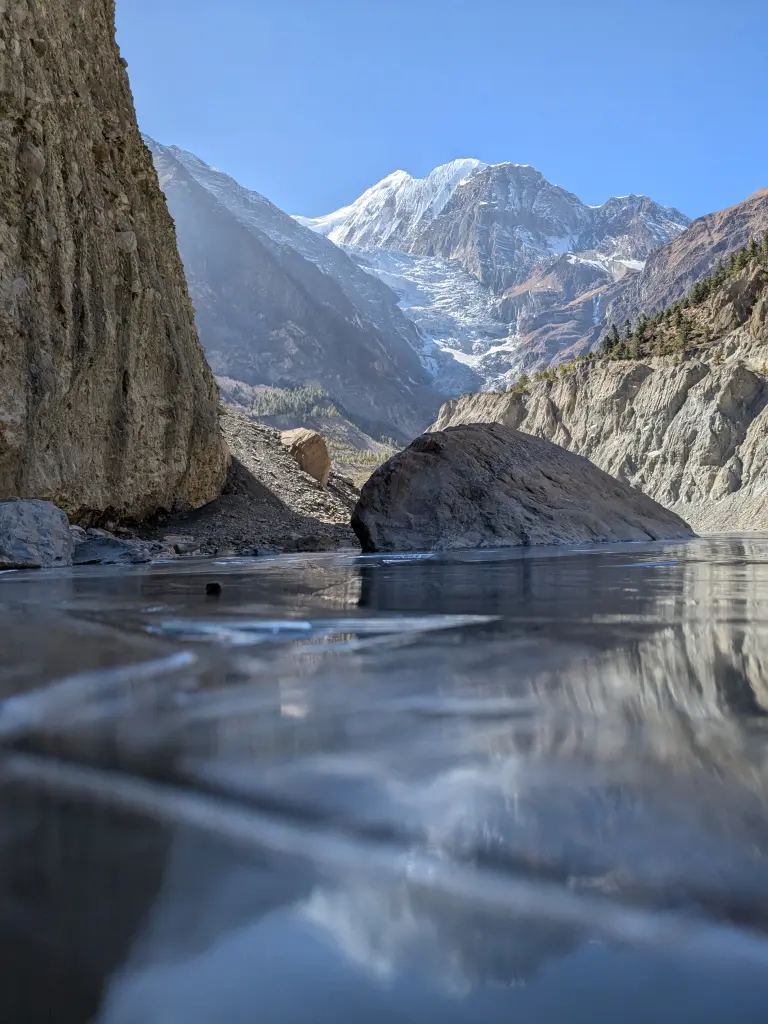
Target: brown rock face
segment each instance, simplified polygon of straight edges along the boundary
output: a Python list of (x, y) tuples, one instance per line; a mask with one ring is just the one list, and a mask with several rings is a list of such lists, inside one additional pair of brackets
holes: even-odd
[(461, 426), (421, 437), (378, 469), (364, 486), (351, 523), (365, 551), (418, 551), (562, 544), (588, 542), (652, 540), (693, 536), (688, 524), (640, 492), (607, 475), (590, 462), (551, 443), (494, 423)]
[(650, 315), (683, 298), (695, 284), (717, 268), (719, 262), (727, 262), (728, 254), (748, 244), (752, 238), (760, 241), (768, 228), (768, 189), (762, 189), (735, 206), (705, 216), (696, 220), (682, 233), (650, 256), (642, 273), (627, 279), (604, 305), (607, 323), (621, 324), (628, 318), (634, 323), (641, 312)]
[(200, 505), (218, 495), (226, 473), (227, 454), (218, 429), (217, 391), (199, 344), (173, 227), (151, 160), (138, 132), (127, 74), (114, 39), (113, 0), (0, 0), (0, 496), (48, 498), (78, 519), (143, 517), (157, 509)]
[(326, 443), (322, 436), (314, 431), (302, 428), (283, 432), (281, 436), (282, 443), (288, 447), (291, 454), (301, 469), (324, 486), (328, 483), (331, 470), (331, 460)]

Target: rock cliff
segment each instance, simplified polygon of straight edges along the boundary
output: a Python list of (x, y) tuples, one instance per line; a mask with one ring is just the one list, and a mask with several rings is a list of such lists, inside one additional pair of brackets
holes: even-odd
[(125, 63), (115, 43), (114, 0), (0, 0), (0, 439), (0, 497), (23, 496), (51, 499), (76, 519), (140, 518), (160, 508), (173, 509), (199, 505), (217, 496), (225, 476), (227, 455), (218, 427), (218, 392), (199, 343), (173, 226), (148, 151), (139, 136)]
[(768, 530), (768, 274), (757, 257), (750, 266), (721, 285), (703, 304), (680, 311), (699, 343), (671, 355), (632, 359), (575, 362), (503, 394), (477, 394), (450, 401), (443, 407), (433, 430), (473, 422), (496, 422), (542, 437), (583, 455), (610, 474), (638, 488), (687, 520), (698, 531)]
[(768, 189), (761, 189), (742, 203), (697, 219), (683, 232), (649, 256), (642, 272), (626, 279), (605, 299), (604, 308), (606, 322), (621, 325), (627, 319), (633, 322), (641, 312), (650, 315), (683, 298), (694, 285), (717, 267), (719, 261), (727, 261), (729, 254), (748, 244), (752, 238), (760, 239), (768, 229)]

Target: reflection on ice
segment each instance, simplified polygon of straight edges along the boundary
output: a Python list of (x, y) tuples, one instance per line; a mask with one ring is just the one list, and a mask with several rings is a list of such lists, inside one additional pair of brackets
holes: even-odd
[(321, 638), (342, 634), (352, 634), (356, 636), (419, 633), (465, 626), (492, 621), (492, 617), (474, 615), (432, 616), (365, 619), (366, 618), (295, 620), (234, 620), (202, 621), (198, 619), (167, 620), (147, 627), (149, 632), (157, 635), (188, 640), (216, 641), (229, 644), (245, 646), (283, 638), (289, 640), (306, 637)]
[[(639, 979), (649, 956), (661, 956), (679, 976), (691, 958), (707, 966), (703, 987), (729, 984), (728, 965), (759, 966), (750, 983), (757, 992), (768, 955), (768, 816), (766, 716), (768, 709), (768, 540), (718, 540), (548, 553), (529, 552), (386, 560), (334, 555), (233, 563), (220, 571), (224, 591), (214, 607), (204, 599), (205, 566), (178, 565), (130, 573), (65, 574), (45, 600), (33, 576), (0, 587), (0, 640), (11, 653), (0, 670), (0, 725), (7, 748), (0, 762), (6, 828), (0, 839), (8, 946), (75, 980), (85, 994), (80, 1018), (109, 1022), (250, 1020), (257, 1004), (271, 1021), (303, 1021), (297, 992), (337, 1007), (319, 1019), (502, 1020), (516, 1016), (512, 993), (564, 979), (587, 948), (598, 973), (581, 996), (584, 1014), (599, 1021), (600, 964), (620, 948)], [(700, 1007), (678, 1005), (668, 1019), (709, 1019), (705, 995)], [(109, 938), (97, 963), (91, 955), (93, 926)], [(330, 990), (354, 993), (355, 1010), (333, 1002)], [(62, 892), (78, 898), (78, 913), (62, 911)]]

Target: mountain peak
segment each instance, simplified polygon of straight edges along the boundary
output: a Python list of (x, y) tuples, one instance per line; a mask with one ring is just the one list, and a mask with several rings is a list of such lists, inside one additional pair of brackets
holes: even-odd
[(436, 177), (451, 176), (458, 174), (464, 174), (468, 176), (479, 170), (486, 168), (488, 164), (475, 158), (459, 158), (437, 166), (431, 171), (426, 180), (433, 179)]
[(462, 158), (437, 166), (424, 178), (415, 178), (404, 170), (395, 171), (368, 189), (352, 204), (325, 216), (314, 218), (296, 218), (304, 225), (340, 244), (349, 244), (367, 248), (407, 248), (407, 240), (412, 237), (421, 223), (431, 221), (440, 214), (458, 187), (488, 165), (474, 158)]

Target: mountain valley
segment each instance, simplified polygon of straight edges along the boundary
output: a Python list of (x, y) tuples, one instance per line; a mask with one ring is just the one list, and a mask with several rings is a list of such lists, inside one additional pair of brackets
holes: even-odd
[(683, 214), (638, 196), (610, 199), (600, 207), (590, 207), (525, 164), (487, 165), (477, 160), (456, 160), (419, 179), (399, 170), (372, 187), (350, 206), (322, 218), (290, 217), (264, 198), (190, 153), (148, 140), (176, 224), (203, 343), (216, 375), (255, 386), (323, 388), (349, 419), (371, 436), (409, 440), (433, 417), (442, 400), (462, 393), (507, 385), (521, 372), (545, 366), (593, 343), (604, 328), (606, 301), (640, 273), (650, 255), (683, 231), (689, 222)]
[(452, 362), (422, 335), (398, 307), (394, 294), (332, 243), (306, 229), (264, 199), (190, 155), (147, 139), (174, 220), (203, 345), (215, 374), (250, 384), (289, 388), (309, 386), (326, 390), (344, 414), (373, 436), (389, 435), (405, 441), (420, 431), (446, 395), (477, 387), (482, 381), (468, 368), (457, 366), (451, 389), (438, 391), (434, 385), (438, 364)]
[[(540, 373), (597, 349), (610, 324), (636, 323), (680, 300), (730, 253), (768, 229), (768, 191), (759, 192), (739, 205), (690, 222), (683, 214), (640, 196), (618, 197), (591, 208), (529, 166), (460, 160), (439, 167), (423, 180), (399, 171), (380, 181), (349, 206), (321, 218), (290, 217), (264, 198), (187, 152), (148, 140), (176, 226), (203, 343), (227, 405), (270, 428), (307, 427), (324, 435), (337, 470), (359, 485), (402, 444), (421, 432), (447, 398), (436, 425), (495, 419), (573, 448), (701, 526), (711, 521), (707, 503), (723, 498), (705, 464), (742, 486), (744, 458), (738, 451), (760, 409), (758, 376), (748, 387), (743, 373), (760, 375), (768, 359), (754, 327), (731, 338), (727, 366), (721, 369), (704, 348), (682, 369), (665, 365), (681, 358), (678, 350), (632, 367), (591, 361), (551, 380)], [(688, 420), (697, 431), (708, 408), (737, 424), (733, 441), (700, 452), (689, 443), (662, 459), (664, 429)], [(737, 387), (754, 393), (750, 412), (722, 397)], [(722, 338), (732, 319), (722, 312), (707, 328), (708, 337)], [(640, 425), (647, 404), (657, 424), (646, 438)], [(697, 482), (688, 495), (683, 484), (687, 472)], [(750, 350), (744, 371), (737, 369), (745, 345)], [(719, 306), (736, 309), (729, 292)], [(696, 404), (697, 387), (711, 390)], [(541, 378), (520, 389), (531, 373)]]

